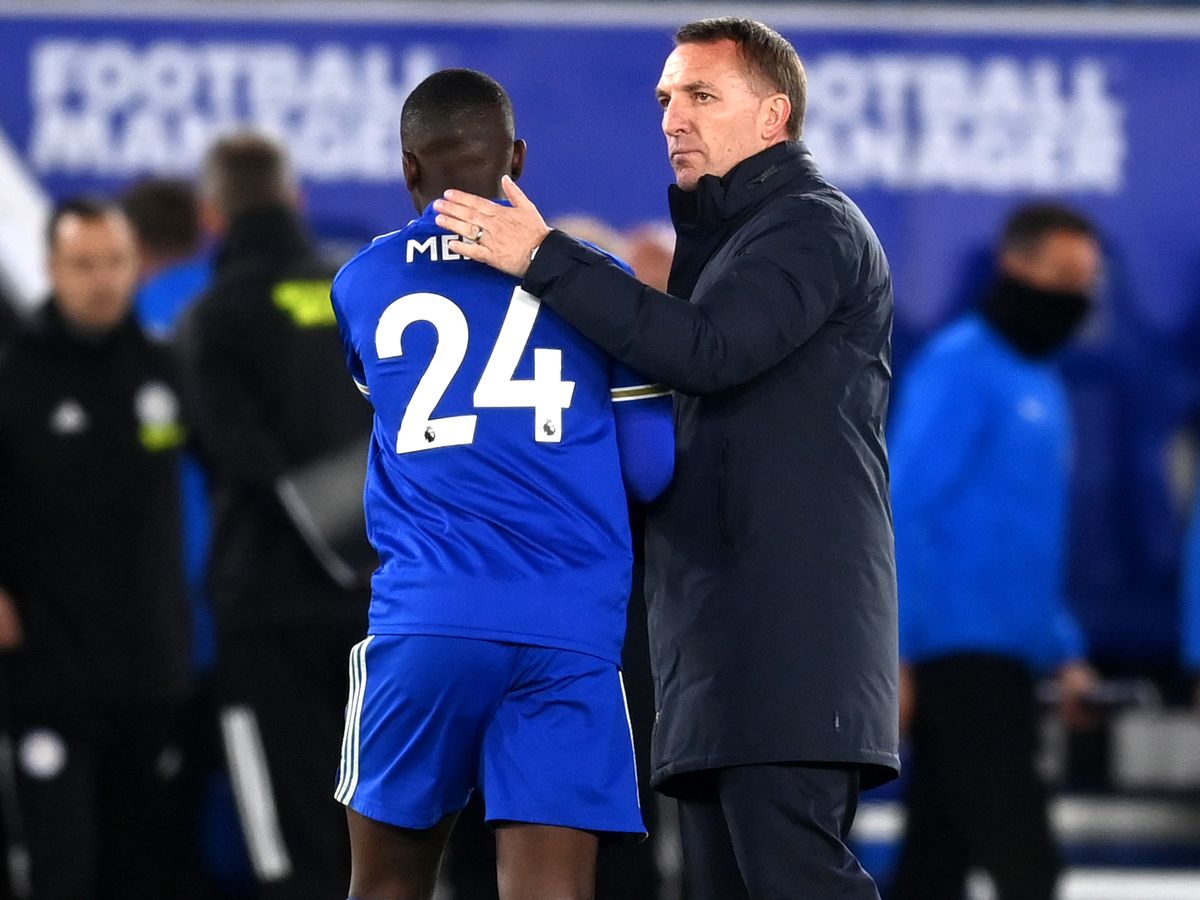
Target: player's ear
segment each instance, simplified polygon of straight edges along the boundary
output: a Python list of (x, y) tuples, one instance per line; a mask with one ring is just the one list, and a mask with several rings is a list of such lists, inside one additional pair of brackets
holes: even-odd
[(406, 187), (410, 192), (416, 188), (420, 180), (420, 167), (418, 159), (412, 152), (406, 150), (402, 152), (402, 166), (405, 179)]
[(523, 171), (526, 159), (527, 149), (527, 145), (525, 141), (521, 139), (516, 139), (513, 144), (512, 162), (509, 174), (511, 178), (515, 181), (519, 180)]

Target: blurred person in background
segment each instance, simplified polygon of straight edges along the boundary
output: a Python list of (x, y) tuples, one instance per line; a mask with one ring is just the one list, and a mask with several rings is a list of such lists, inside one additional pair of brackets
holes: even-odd
[(35, 898), (153, 898), (189, 896), (190, 872), (183, 870), (194, 825), (178, 793), (183, 757), (177, 738), (178, 719), (190, 689), (188, 615), (180, 541), (179, 453), (184, 437), (169, 356), (145, 337), (130, 312), (138, 265), (134, 231), (117, 204), (80, 198), (57, 207), (49, 221), (48, 242), (52, 296), (0, 362), (0, 668), (13, 743), (20, 817), (32, 856), (32, 885)]
[(638, 278), (644, 283), (660, 291), (666, 291), (675, 247), (675, 233), (669, 223), (648, 222), (636, 227), (624, 236), (628, 250), (627, 260)]
[(185, 179), (150, 177), (133, 184), (121, 197), (122, 205), (136, 232), (141, 263), (135, 309), (144, 329), (151, 334), (166, 337), (172, 335), (181, 316), (211, 282), (213, 271), (212, 251), (202, 226), (200, 201), (195, 186)]
[[(249, 880), (249, 864), (245, 856), (217, 734), (212, 679), (216, 656), (216, 628), (207, 582), (212, 527), (208, 477), (195, 450), (185, 453), (181, 465), (184, 557), (193, 628), (193, 664), (197, 680), (190, 734), (192, 773), (202, 802), (204, 827), (200, 840), (207, 871), (216, 882), (242, 886)], [(202, 225), (198, 192), (190, 180), (149, 176), (129, 186), (120, 201), (135, 230), (141, 264), (133, 311), (147, 334), (165, 341), (173, 340), (179, 321), (212, 280), (213, 264), (211, 242)]]
[(578, 239), (592, 244), (608, 253), (628, 262), (629, 246), (623, 234), (597, 217), (579, 213), (559, 217), (553, 222), (552, 226)]
[[(141, 263), (134, 311), (146, 333), (164, 339), (171, 339), (182, 316), (210, 282), (212, 275), (211, 253), (205, 250), (198, 195), (190, 182), (181, 179), (147, 178), (128, 188), (120, 202), (135, 231)], [(195, 666), (200, 673), (208, 672), (215, 662), (215, 634), (211, 606), (206, 587), (211, 524), (207, 480), (199, 460), (190, 453), (182, 461), (185, 565), (193, 613)]]
[[(371, 414), (345, 379), (341, 345), (328, 296), (334, 269), (318, 257), (298, 213), (300, 195), (284, 150), (276, 142), (254, 134), (236, 134), (216, 142), (205, 159), (201, 185), (204, 216), (218, 239), (213, 283), (186, 315), (178, 336), (188, 408), (213, 483), (214, 525), (209, 584), (218, 623), (217, 678), (223, 740), (243, 829), (261, 896), (299, 900), (343, 896), (350, 865), (343, 812), (330, 796), (331, 765), (338, 757), (347, 688), (346, 657), (364, 629), (368, 599), (364, 584), (334, 573), (327, 558), (316, 553), (308, 522), (293, 517), (283, 497), (296, 472), (357, 444), (365, 452)], [(361, 474), (332, 486), (332, 492), (361, 513)]]
[(997, 279), (979, 311), (938, 333), (914, 360), (891, 427), (891, 455), (901, 614), (901, 720), (908, 728), (913, 754), (907, 831), (894, 890), (896, 900), (961, 900), (968, 869), (984, 869), (994, 879), (1000, 900), (1051, 900), (1060, 868), (1048, 820), (1046, 792), (1035, 769), (1039, 730), (1034, 681), (1047, 675), (1058, 678), (1062, 712), (1070, 726), (1088, 723), (1084, 702), (1096, 685), (1078, 625), (1065, 604), (1067, 520), (1073, 429), (1066, 391), (1051, 359), (1084, 321), (1101, 273), (1101, 248), (1094, 227), (1078, 213), (1057, 204), (1036, 204), (1015, 210), (1000, 236)]

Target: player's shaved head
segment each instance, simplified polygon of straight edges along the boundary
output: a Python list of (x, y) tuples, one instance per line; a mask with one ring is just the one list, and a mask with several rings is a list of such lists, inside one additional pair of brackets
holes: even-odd
[(525, 143), (516, 139), (512, 101), (500, 84), (482, 72), (459, 68), (442, 70), (429, 76), (414, 89), (404, 103), (401, 118), (401, 134), (406, 182), (419, 211), (446, 189), (454, 188), (485, 196), (501, 197), (500, 180), (505, 174), (518, 178), (524, 163)]
[(500, 84), (485, 74), (471, 69), (456, 68), (439, 71), (429, 76), (414, 89), (404, 103), (401, 120), (402, 140), (405, 146), (431, 140), (446, 140), (458, 135), (465, 137), (513, 139), (515, 135), (513, 108), (508, 94)]

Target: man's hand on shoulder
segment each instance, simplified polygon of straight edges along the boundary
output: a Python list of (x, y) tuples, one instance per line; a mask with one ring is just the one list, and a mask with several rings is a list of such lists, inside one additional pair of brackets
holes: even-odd
[(505, 176), (502, 183), (506, 196), (514, 205), (509, 207), (475, 195), (455, 190), (446, 191), (444, 197), (434, 202), (438, 225), (459, 235), (460, 240), (450, 242), (449, 247), (454, 252), (520, 278), (525, 275), (535, 251), (550, 231), (537, 208), (510, 177)]

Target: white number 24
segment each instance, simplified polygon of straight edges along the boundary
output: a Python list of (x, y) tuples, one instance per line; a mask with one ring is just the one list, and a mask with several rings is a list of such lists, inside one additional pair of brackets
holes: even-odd
[[(405, 295), (392, 302), (382, 313), (375, 334), (376, 351), (380, 360), (403, 356), (402, 337), (410, 323), (429, 322), (437, 332), (437, 344), (432, 359), (414, 391), (398, 429), (396, 449), (400, 454), (473, 443), (478, 416), (473, 414), (436, 418), (430, 417), (458, 371), (467, 353), (469, 334), (467, 319), (461, 309), (450, 298), (434, 293), (422, 292)], [(534, 348), (534, 377), (530, 380), (514, 380), (513, 376), (525, 349), (541, 306), (539, 299), (516, 287), (495, 344), (472, 397), (475, 408), (531, 408), (534, 412), (534, 441), (541, 443), (559, 443), (562, 438), (562, 412), (571, 406), (575, 382), (562, 380), (562, 350)]]

